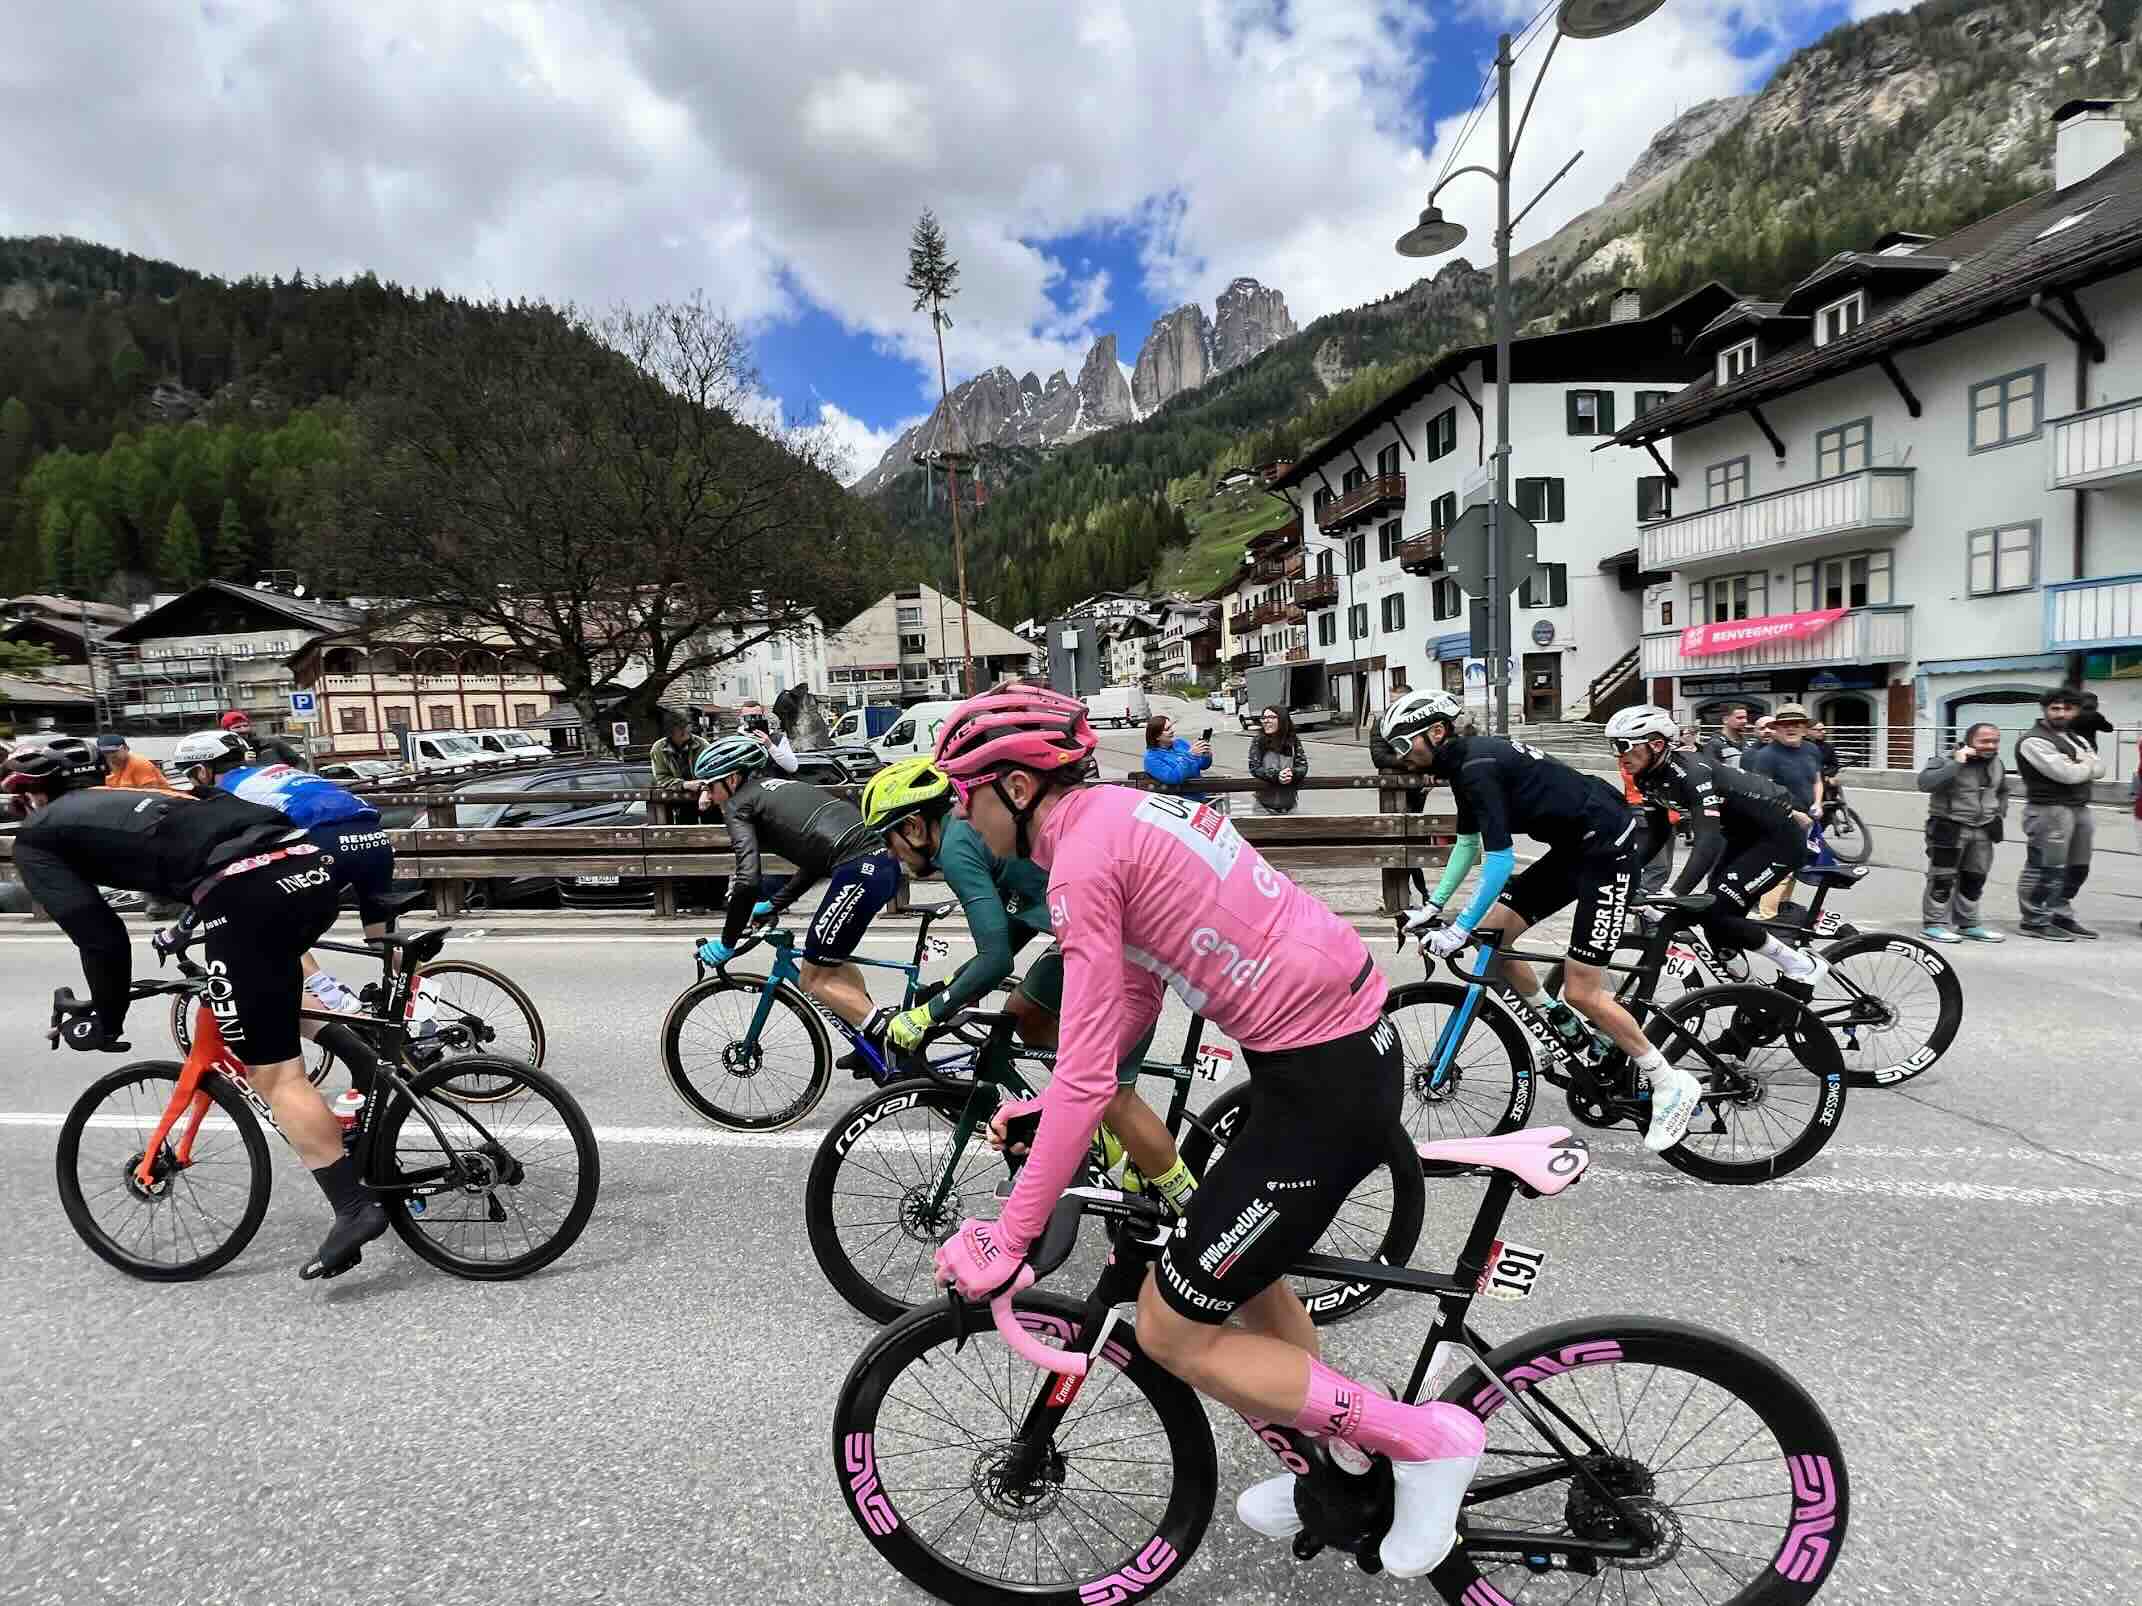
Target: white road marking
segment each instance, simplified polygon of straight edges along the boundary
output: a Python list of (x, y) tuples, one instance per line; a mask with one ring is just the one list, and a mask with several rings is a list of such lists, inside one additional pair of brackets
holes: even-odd
[[(1760, 1189), (1842, 1196), (1878, 1196), (1908, 1200), (2092, 1208), (2142, 1206), (2142, 1191), (2111, 1188), (1993, 1184), (1952, 1178), (1914, 1179), (1887, 1174), (1849, 1175), (1826, 1169), (1811, 1175), (1805, 1172), (1760, 1184)], [(757, 1135), (707, 1127), (597, 1126), (594, 1132), (599, 1145), (727, 1149), (816, 1150), (824, 1140), (827, 1128), (791, 1129)], [(1947, 1165), (1960, 1156), (2017, 1158), (2043, 1163), (2049, 1158), (2031, 1150), (1985, 1151), (1845, 1148), (1827, 1151), (1814, 1163), (1818, 1168), (1865, 1156)], [(1672, 1170), (1641, 1164), (1625, 1166), (1597, 1152), (1586, 1178), (1610, 1184), (1644, 1186), (1716, 1186)], [(36, 1112), (0, 1113), (0, 1128), (49, 1129), (61, 1125), (64, 1114)], [(146, 1123), (129, 1116), (92, 1116), (91, 1127), (139, 1131)], [(516, 1135), (564, 1139), (564, 1128), (532, 1127), (517, 1129)], [(227, 1118), (217, 1115), (204, 1122), (205, 1126), (228, 1126)], [(2133, 1162), (2132, 1156), (2087, 1157)]]

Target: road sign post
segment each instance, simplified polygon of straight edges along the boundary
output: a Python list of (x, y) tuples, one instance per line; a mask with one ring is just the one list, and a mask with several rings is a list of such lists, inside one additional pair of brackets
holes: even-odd
[(294, 719), (309, 722), (317, 720), (317, 695), (311, 690), (293, 690), (287, 694), (291, 714)]

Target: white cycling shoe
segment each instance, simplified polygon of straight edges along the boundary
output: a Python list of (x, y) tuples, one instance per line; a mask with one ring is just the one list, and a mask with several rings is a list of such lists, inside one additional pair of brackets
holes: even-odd
[(1830, 976), (1833, 967), (1824, 957), (1810, 948), (1799, 950), (1800, 956), (1809, 962), (1810, 967), (1805, 973), (1796, 974), (1781, 965), (1779, 969), (1779, 979), (1811, 988), (1817, 986)]
[[(1379, 1548), (1384, 1568), (1395, 1577), (1412, 1578), (1428, 1573), (1440, 1563), (1455, 1542), (1455, 1524), (1464, 1494), (1479, 1466), (1480, 1454), (1419, 1462), (1392, 1461), (1395, 1517)], [(1291, 1539), (1304, 1527), (1295, 1505), (1296, 1476), (1283, 1473), (1245, 1489), (1237, 1498), (1237, 1516), (1253, 1531), (1271, 1539)]]
[(1251, 1486), (1240, 1493), (1237, 1499), (1237, 1513), (1240, 1520), (1253, 1531), (1267, 1538), (1288, 1539), (1301, 1531), (1303, 1524), (1296, 1508), (1294, 1494), (1298, 1479), (1292, 1473), (1282, 1473)]
[(1478, 1467), (1482, 1455), (1474, 1455), (1419, 1462), (1392, 1462), (1396, 1503), (1392, 1528), (1380, 1544), (1380, 1556), (1386, 1571), (1396, 1577), (1409, 1579), (1428, 1573), (1442, 1561), (1455, 1542), (1455, 1525), (1464, 1494)]
[(1650, 1119), (1642, 1141), (1650, 1152), (1659, 1153), (1671, 1148), (1682, 1141), (1693, 1118), (1701, 1109), (1701, 1083), (1689, 1072), (1670, 1065), (1660, 1070), (1648, 1073), (1650, 1094)]

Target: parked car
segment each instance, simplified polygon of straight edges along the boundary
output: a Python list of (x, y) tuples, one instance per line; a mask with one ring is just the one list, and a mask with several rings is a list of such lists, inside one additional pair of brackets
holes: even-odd
[(368, 782), (407, 772), (409, 767), (404, 763), (375, 759), (360, 759), (328, 763), (319, 766), (317, 773), (329, 780)]
[(1222, 691), (1215, 690), (1209, 694), (1205, 700), (1204, 705), (1207, 710), (1232, 714), (1235, 709), (1235, 703), (1230, 695)]
[(1085, 698), (1090, 721), (1097, 728), (1143, 726), (1152, 714), (1146, 691), (1134, 686), (1113, 686), (1103, 688)]

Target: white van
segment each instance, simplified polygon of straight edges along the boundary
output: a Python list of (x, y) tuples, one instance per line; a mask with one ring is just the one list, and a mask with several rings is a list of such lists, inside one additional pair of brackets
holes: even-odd
[(945, 720), (960, 704), (954, 700), (922, 701), (902, 710), (898, 720), (877, 740), (869, 744), (882, 763), (890, 763), (901, 759), (933, 754), (939, 730)]
[(1151, 711), (1148, 696), (1144, 690), (1135, 686), (1114, 686), (1101, 689), (1085, 698), (1090, 722), (1098, 729), (1112, 725), (1126, 727), (1142, 727), (1149, 719)]
[(488, 751), (514, 762), (529, 760), (551, 760), (557, 756), (551, 746), (535, 733), (519, 729), (488, 728), (463, 733), (471, 736)]
[(510, 762), (501, 752), (485, 746), (474, 731), (399, 729), (401, 755), (417, 771), (496, 768)]

